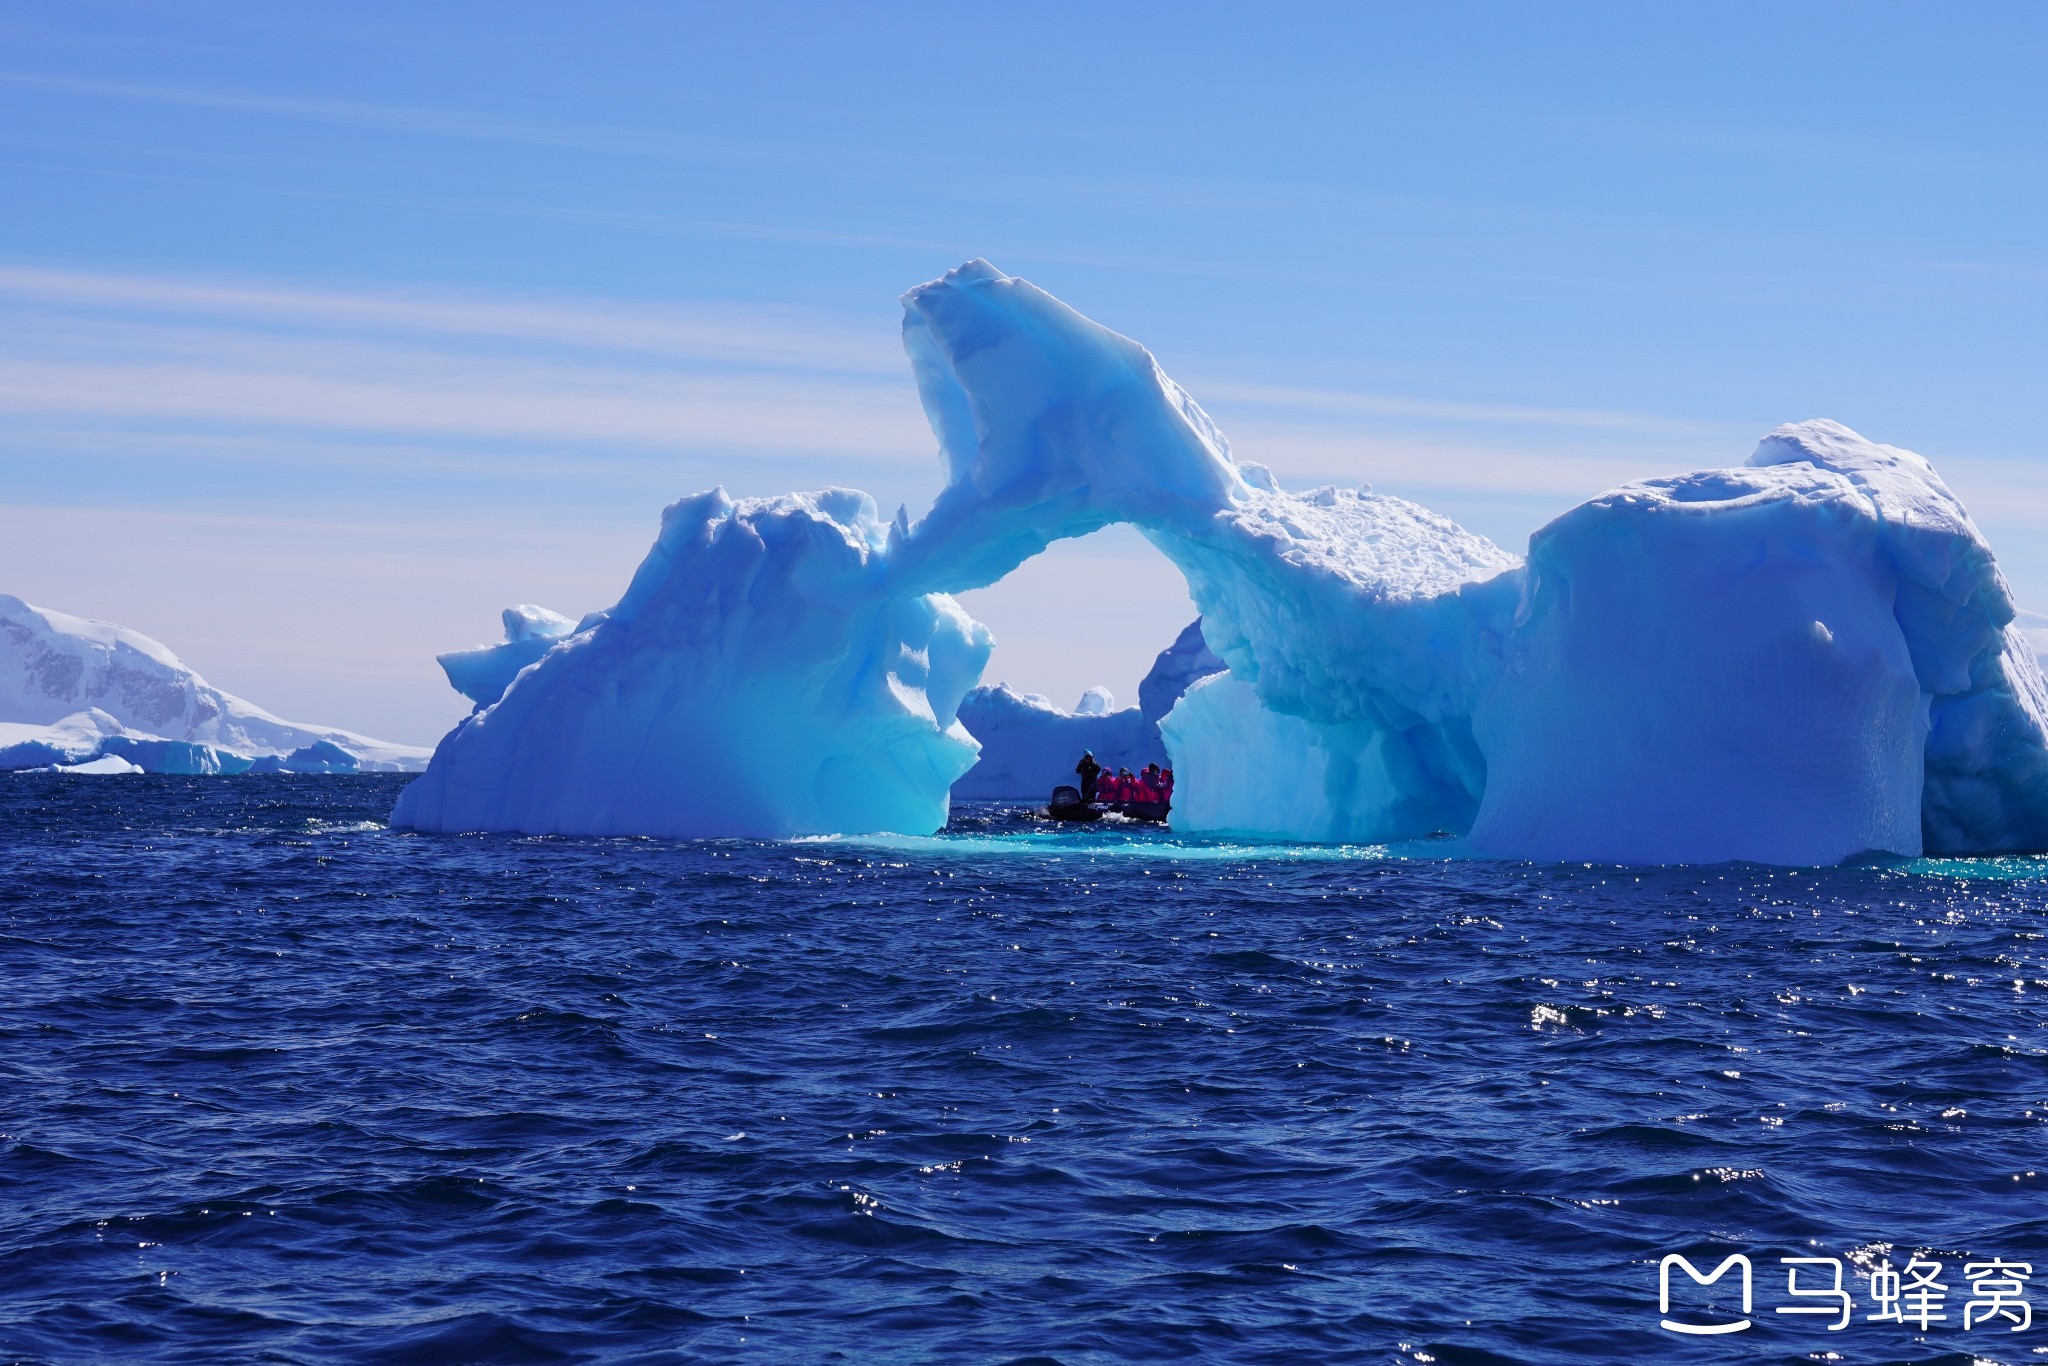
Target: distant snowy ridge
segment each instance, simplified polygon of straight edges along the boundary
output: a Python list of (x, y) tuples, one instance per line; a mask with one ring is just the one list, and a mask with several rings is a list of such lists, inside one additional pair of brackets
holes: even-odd
[(209, 773), (255, 771), (414, 771), (424, 768), (431, 751), (388, 743), (345, 730), (289, 722), (209, 684), (158, 641), (130, 629), (32, 606), (18, 598), (0, 593), (0, 770), (75, 765), (113, 756), (151, 772)]

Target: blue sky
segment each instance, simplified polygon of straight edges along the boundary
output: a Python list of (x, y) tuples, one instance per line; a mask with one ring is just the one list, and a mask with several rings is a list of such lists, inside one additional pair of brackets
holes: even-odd
[[(2024, 604), (2048, 605), (2048, 461), (2042, 454), (2048, 349), (2048, 9), (2035, 5), (663, 5), (0, 4), (0, 591), (153, 633), (220, 685), (287, 715), (427, 743), (463, 711), (430, 656), (495, 637), (497, 608), (531, 600), (574, 615), (615, 599), (669, 500), (719, 482), (740, 495), (844, 483), (920, 509), (937, 466), (896, 341), (898, 292), (981, 255), (1149, 345), (1233, 438), (1291, 485), (1364, 482), (1420, 500), (1515, 548), (1549, 516), (1624, 479), (1739, 461), (1775, 422), (1824, 415), (1933, 458), (1987, 529)], [(1067, 701), (1097, 681), (1124, 695), (1191, 610), (1173, 573), (1131, 534), (1065, 544), (969, 602), (1001, 641), (990, 674)]]

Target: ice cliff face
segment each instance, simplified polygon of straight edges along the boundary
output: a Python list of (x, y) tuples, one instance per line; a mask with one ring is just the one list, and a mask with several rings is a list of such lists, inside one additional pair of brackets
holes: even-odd
[(1528, 563), (1413, 503), (1360, 490), (1283, 491), (1262, 466), (1238, 466), (1217, 427), (1145, 349), (980, 261), (905, 294), (905, 343), (946, 477), (925, 517), (880, 524), (864, 496), (839, 490), (734, 504), (719, 492), (676, 504), (621, 605), (537, 646), (475, 684), (480, 711), (449, 736), (394, 818), (426, 829), (777, 835), (936, 828), (975, 748), (956, 716), (989, 644), (947, 595), (992, 583), (1055, 540), (1127, 521), (1182, 570), (1222, 673), (1204, 677), (1160, 722), (1178, 776), (1176, 826), (1328, 840), (1381, 841), (1447, 834), (1478, 855), (1651, 862), (1735, 858), (1827, 863), (1859, 852), (1984, 851), (2048, 846), (2047, 692), (1984, 540), (1926, 462), (1823, 422), (1773, 432), (1747, 467), (1629, 485), (1571, 511), (1533, 538)]
[(343, 730), (284, 721), (257, 706), (212, 687), (160, 643), (133, 630), (35, 607), (0, 593), (0, 770), (89, 761), (113, 753), (150, 771), (198, 773), (246, 770), (261, 756), (284, 757), (314, 745), (328, 744), (362, 770), (415, 770), (425, 766), (427, 750), (380, 741)]

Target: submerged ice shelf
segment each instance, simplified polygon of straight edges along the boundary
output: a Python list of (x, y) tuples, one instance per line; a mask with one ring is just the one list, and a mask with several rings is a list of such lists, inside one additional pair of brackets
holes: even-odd
[[(1830, 863), (1865, 852), (1987, 853), (2048, 847), (2048, 688), (1987, 544), (1927, 461), (1823, 421), (1778, 428), (1743, 467), (1633, 483), (1573, 509), (1533, 536), (1527, 561), (1411, 502), (1359, 489), (1282, 490), (1262, 466), (1237, 464), (1217, 426), (1144, 350), (1026, 283), (975, 261), (904, 295), (904, 341), (946, 478), (925, 516), (882, 519), (866, 495), (842, 489), (736, 501), (715, 490), (667, 508), (659, 538), (617, 606), (582, 620), (509, 614), (505, 643), (443, 657), (453, 683), (479, 704), (399, 801), (394, 821), (421, 829), (766, 836), (934, 831), (979, 748), (961, 719), (1040, 745), (1123, 716), (1070, 713), (975, 688), (992, 641), (949, 595), (993, 583), (1056, 540), (1128, 522), (1181, 570), (1223, 672), (1181, 679), (1159, 732), (1178, 775), (1177, 829), (1367, 843), (1449, 834), (1469, 853), (1512, 858)], [(1043, 780), (1003, 761), (984, 776), (993, 787)]]

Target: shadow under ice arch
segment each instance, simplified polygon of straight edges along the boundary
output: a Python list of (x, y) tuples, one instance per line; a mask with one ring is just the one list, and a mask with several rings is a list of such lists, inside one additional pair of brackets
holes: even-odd
[(1534, 537), (1528, 563), (1407, 500), (1355, 490), (1281, 491), (1260, 466), (1236, 465), (1218, 428), (1142, 347), (979, 260), (905, 294), (905, 342), (947, 479), (924, 518), (883, 522), (867, 495), (844, 490), (735, 502), (718, 491), (676, 503), (620, 604), (583, 622), (444, 740), (427, 774), (401, 796), (394, 822), (423, 829), (752, 836), (935, 830), (976, 748), (954, 717), (991, 644), (949, 595), (993, 583), (1056, 540), (1128, 522), (1179, 567), (1226, 672), (1192, 688), (1161, 726), (1178, 771), (1176, 827), (1351, 842), (1456, 834), (1471, 852), (1538, 858), (1827, 863), (1870, 850), (2038, 848), (2048, 840), (2048, 695), (1983, 539), (1925, 461), (1822, 422), (1779, 429), (1744, 468), (1631, 485), (1568, 513)]

